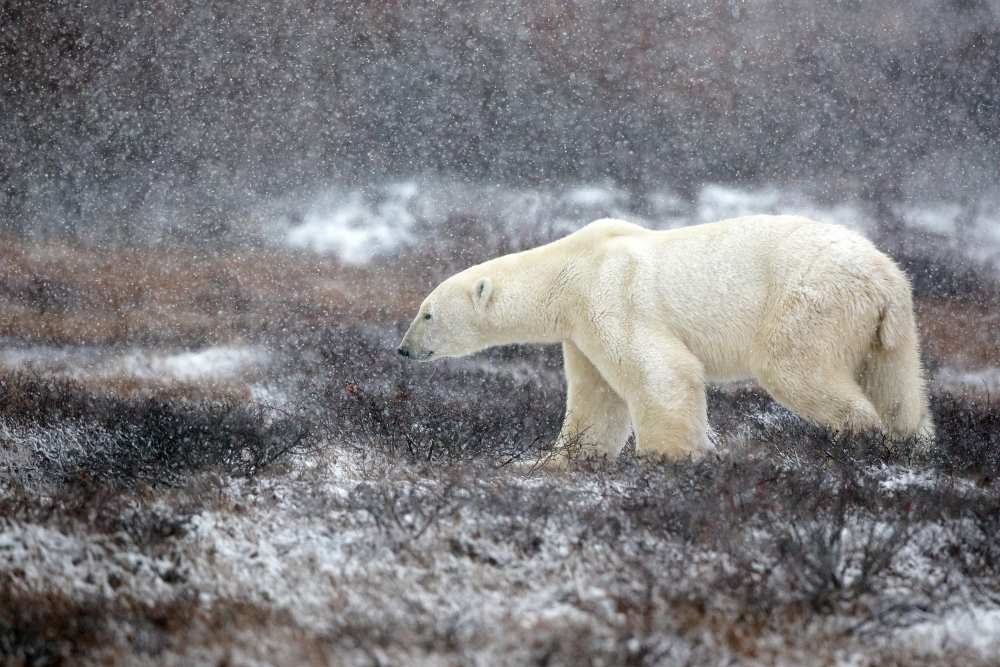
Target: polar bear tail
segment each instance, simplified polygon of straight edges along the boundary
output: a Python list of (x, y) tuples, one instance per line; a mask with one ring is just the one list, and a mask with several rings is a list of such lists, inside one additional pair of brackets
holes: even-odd
[(892, 350), (897, 348), (901, 343), (914, 334), (914, 325), (911, 309), (892, 300), (883, 307), (878, 328), (878, 340), (884, 350)]
[(915, 320), (910, 299), (902, 298), (890, 299), (882, 311), (877, 331), (877, 338), (862, 374), (861, 382), (866, 394), (872, 402), (890, 435), (902, 438), (916, 437), (919, 449), (924, 449), (934, 442), (934, 426), (930, 416), (926, 386), (921, 363)]

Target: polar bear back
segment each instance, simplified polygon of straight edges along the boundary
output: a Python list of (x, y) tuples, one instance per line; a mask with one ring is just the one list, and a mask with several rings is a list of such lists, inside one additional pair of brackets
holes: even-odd
[[(566, 238), (586, 258), (584, 270), (592, 272), (587, 305), (597, 316), (628, 312), (629, 320), (620, 326), (662, 327), (669, 322), (670, 333), (683, 341), (703, 361), (707, 375), (715, 380), (754, 376), (754, 345), (767, 344), (760, 339), (778, 327), (792, 327), (791, 317), (802, 319), (815, 312), (817, 336), (842, 335), (845, 326), (859, 332), (856, 347), (864, 348), (878, 321), (867, 321), (878, 314), (880, 306), (859, 308), (857, 302), (880, 302), (902, 289), (909, 295), (907, 280), (891, 261), (863, 237), (843, 227), (815, 222), (803, 217), (762, 215), (737, 218), (674, 230), (652, 231), (618, 220), (598, 220)], [(853, 312), (865, 313), (864, 322), (842, 321)]]

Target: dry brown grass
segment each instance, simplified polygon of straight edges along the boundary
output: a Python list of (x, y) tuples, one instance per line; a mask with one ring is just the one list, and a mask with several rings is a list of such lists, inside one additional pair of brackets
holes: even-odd
[(0, 242), (0, 337), (62, 345), (123, 345), (148, 344), (203, 345), (256, 337), (292, 326), (320, 326), (334, 318), (400, 319), (418, 299), (425, 284), (391, 263), (361, 269), (310, 255), (256, 249), (210, 250), (203, 252), (192, 250), (116, 248), (103, 249), (57, 242), (26, 242), (8, 238)]
[(916, 311), (924, 346), (928, 357), (939, 363), (961, 368), (1000, 367), (1000, 307), (995, 303), (972, 303), (941, 300), (929, 300), (917, 303)]

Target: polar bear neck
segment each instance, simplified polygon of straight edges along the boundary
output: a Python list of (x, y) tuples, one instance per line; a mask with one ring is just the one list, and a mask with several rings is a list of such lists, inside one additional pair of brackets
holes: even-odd
[(567, 339), (572, 331), (571, 304), (576, 298), (576, 259), (562, 254), (540, 253), (538, 248), (505, 256), (487, 262), (480, 266), (483, 275), (497, 276), (495, 292), (486, 316), (491, 330), (490, 345), (557, 343)]

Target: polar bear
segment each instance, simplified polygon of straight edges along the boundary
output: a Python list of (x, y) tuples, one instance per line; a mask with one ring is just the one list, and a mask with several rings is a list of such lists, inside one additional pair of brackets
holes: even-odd
[(559, 440), (582, 439), (593, 452), (616, 456), (634, 428), (637, 451), (676, 459), (699, 455), (711, 449), (706, 413), (705, 381), (755, 379), (773, 398), (807, 420), (842, 433), (877, 429), (894, 439), (915, 437), (926, 446), (935, 437), (920, 360), (909, 280), (900, 269), (865, 238), (845, 228), (800, 217), (757, 215), (666, 231), (654, 231), (620, 220), (602, 218), (555, 242), (478, 264), (445, 280), (426, 297), (397, 350), (401, 355), (422, 361), (469, 354), (491, 346), (517, 343), (562, 344), (568, 399)]

